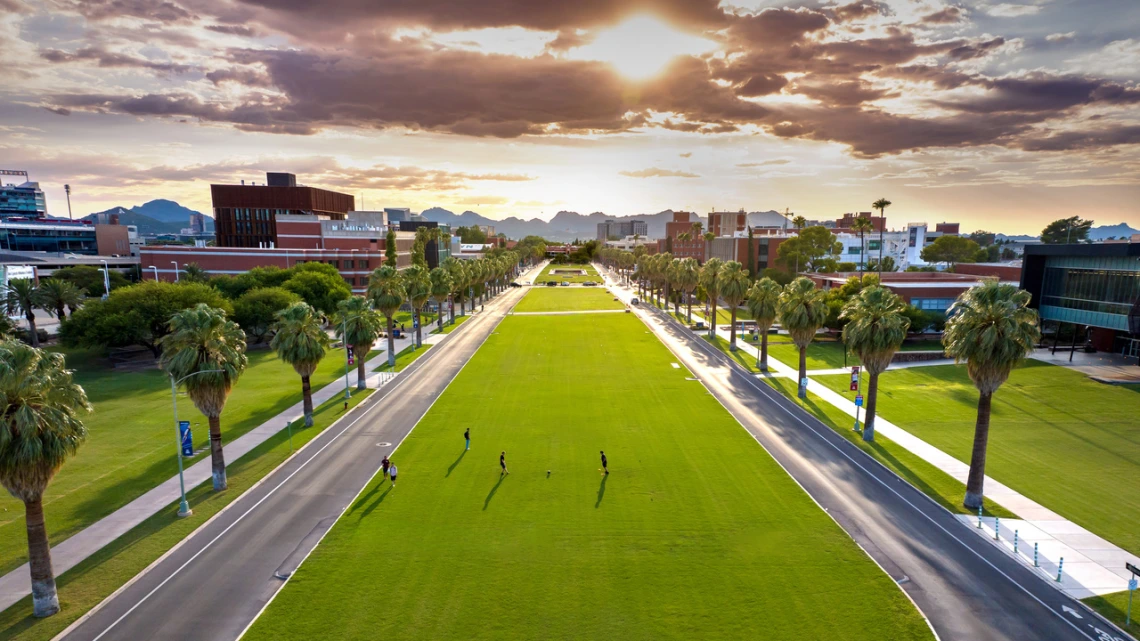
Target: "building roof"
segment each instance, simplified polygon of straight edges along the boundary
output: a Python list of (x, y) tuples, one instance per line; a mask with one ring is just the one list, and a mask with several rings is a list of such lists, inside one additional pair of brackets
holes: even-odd
[(1025, 255), (1030, 256), (1038, 255), (1049, 256), (1111, 257), (1122, 256), (1135, 256), (1140, 257), (1140, 243), (1072, 243), (1068, 244), (1027, 244), (1024, 249)]

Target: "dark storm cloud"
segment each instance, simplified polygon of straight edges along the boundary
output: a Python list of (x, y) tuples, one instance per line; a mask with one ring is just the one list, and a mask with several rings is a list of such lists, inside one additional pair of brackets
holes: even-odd
[(827, 11), (834, 17), (837, 22), (846, 22), (857, 21), (877, 15), (886, 15), (890, 13), (889, 7), (879, 2), (872, 0), (858, 0), (849, 4), (838, 6)]
[(206, 29), (217, 33), (247, 37), (252, 37), (258, 34), (252, 27), (241, 25), (224, 25), (216, 24), (214, 25), (206, 25)]
[(1101, 79), (1079, 76), (1057, 76), (1041, 73), (1034, 73), (1023, 77), (1003, 78), (985, 82), (989, 90), (984, 96), (973, 100), (937, 101), (938, 105), (970, 113), (1019, 113), (1026, 114), (1059, 113), (1076, 107), (1095, 104), (1108, 105), (1140, 104), (1140, 89), (1132, 88)]
[(1120, 126), (1092, 131), (1069, 131), (1041, 137), (1031, 137), (1020, 142), (1018, 146), (1027, 151), (1067, 151), (1108, 147), (1121, 145), (1140, 144), (1140, 126)]
[(61, 7), (75, 11), (92, 20), (101, 20), (128, 17), (141, 18), (166, 23), (189, 23), (197, 16), (181, 5), (167, 0), (63, 0), (56, 3)]
[(189, 65), (166, 62), (153, 61), (148, 59), (109, 51), (97, 46), (83, 48), (71, 53), (53, 49), (44, 50), (39, 53), (43, 59), (56, 63), (91, 62), (100, 67), (109, 68), (137, 68), (148, 69), (164, 73), (185, 73), (193, 68)]

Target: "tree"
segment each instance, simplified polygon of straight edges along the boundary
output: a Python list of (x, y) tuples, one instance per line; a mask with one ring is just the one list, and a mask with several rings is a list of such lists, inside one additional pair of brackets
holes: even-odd
[(1068, 218), (1056, 220), (1048, 224), (1041, 233), (1041, 243), (1046, 244), (1059, 244), (1086, 241), (1094, 221), (1081, 219), (1078, 215)]
[(386, 235), (385, 250), (385, 258), (384, 265), (396, 268), (398, 265), (398, 259), (397, 236), (395, 229), (390, 227)]
[(485, 232), (475, 225), (470, 226), (461, 226), (456, 228), (455, 232), (460, 238), (460, 242), (466, 244), (487, 244), (487, 237)]
[(310, 428), (313, 424), (313, 405), (311, 391), (310, 378), (327, 352), (330, 341), (322, 326), (322, 319), (317, 311), (310, 305), (304, 302), (298, 302), (279, 312), (273, 330), (276, 332), (270, 344), (279, 358), (292, 366), (297, 374), (301, 377), (305, 426)]
[(84, 389), (73, 382), (71, 371), (67, 369), (63, 355), (36, 349), (15, 341), (0, 342), (0, 392), (4, 405), (3, 423), (0, 427), (0, 482), (11, 495), (24, 503), (27, 540), (34, 616), (45, 617), (60, 611), (44, 516), (42, 496), (53, 476), (86, 439), (87, 431), (80, 416), (91, 410)]
[[(460, 303), (460, 315), (464, 314), (464, 304), (467, 285), (467, 281), (469, 277), (467, 267), (460, 260), (453, 257), (448, 257), (441, 266), (448, 272), (450, 278), (452, 290), (451, 291), (452, 301)], [(454, 323), (454, 311), (452, 311), (451, 322)]]
[[(778, 308), (778, 318), (783, 328), (788, 331), (799, 350), (799, 370), (798, 383), (806, 379), (806, 349), (811, 343), (818, 329), (825, 324), (828, 313), (826, 293), (817, 289), (812, 281), (805, 277), (798, 277), (785, 287), (780, 296)], [(799, 397), (806, 398), (806, 390), (800, 386)]]
[(716, 307), (719, 296), (718, 281), (718, 276), (724, 262), (717, 258), (710, 258), (701, 269), (699, 283), (705, 292), (707, 301), (711, 310), (709, 314), (710, 327), (709, 332), (709, 337), (715, 337), (716, 319)]
[(437, 304), (437, 328), (442, 331), (444, 314), (442, 305), (447, 300), (450, 295), (452, 287), (451, 278), (447, 270), (441, 266), (435, 268), (430, 271), (429, 275), (431, 299)]
[(303, 299), (296, 294), (281, 287), (266, 287), (251, 290), (241, 295), (234, 303), (234, 319), (253, 343), (263, 342), (269, 334), (279, 312)]
[[(104, 284), (104, 275), (102, 269), (86, 265), (66, 267), (54, 271), (51, 278), (71, 282), (89, 297), (100, 297), (105, 293)], [(118, 271), (110, 270), (107, 277), (113, 292), (117, 288), (127, 286), (131, 284), (125, 276)]]
[(869, 376), (866, 411), (862, 440), (873, 441), (877, 398), (878, 376), (888, 368), (894, 355), (902, 345), (910, 323), (904, 312), (907, 305), (899, 296), (888, 289), (878, 285), (873, 285), (865, 288), (843, 306), (842, 316), (847, 322), (843, 328), (842, 339), (847, 348), (857, 355)]
[(801, 231), (797, 236), (785, 240), (777, 247), (777, 261), (786, 269), (792, 269), (797, 275), (801, 267), (809, 271), (819, 271), (829, 266), (841, 252), (842, 246), (828, 229), (821, 226), (813, 226)]
[(687, 322), (692, 323), (692, 296), (699, 283), (700, 275), (700, 266), (694, 258), (689, 257), (680, 260), (676, 269), (676, 276), (677, 286), (685, 293), (687, 308)]
[(32, 347), (39, 347), (39, 340), (36, 327), (35, 310), (44, 308), (43, 299), (39, 289), (31, 279), (14, 279), (9, 281), (8, 288), (6, 306), (9, 314), (14, 315), (23, 314), (28, 323), (29, 341)]
[(807, 219), (801, 215), (797, 215), (792, 219), (793, 225), (795, 229), (800, 230), (804, 229), (807, 225)]
[(873, 231), (873, 224), (870, 218), (859, 216), (854, 221), (852, 225), (852, 229), (859, 234), (861, 246), (860, 249), (860, 271), (865, 271), (867, 263), (865, 257), (865, 250), (866, 246), (865, 239), (865, 233)]
[(182, 273), (181, 280), (185, 280), (194, 283), (206, 283), (210, 281), (210, 276), (199, 264), (191, 262), (185, 265), (182, 269)]
[(43, 280), (38, 287), (41, 303), (46, 311), (53, 313), (61, 322), (66, 316), (66, 308), (77, 309), (83, 300), (83, 294), (72, 282), (52, 278)]
[(423, 227), (416, 228), (412, 251), (412, 264), (427, 269), (426, 252), (426, 245), (429, 239), (430, 233), (429, 228)]
[(975, 241), (982, 247), (988, 247), (995, 244), (996, 239), (996, 235), (995, 233), (982, 230), (976, 230), (968, 235), (968, 238)]
[(171, 377), (172, 383), (180, 379), (196, 408), (207, 417), (209, 426), (213, 487), (215, 491), (227, 489), (227, 482), (220, 424), (220, 416), (233, 386), (248, 365), (245, 335), (236, 322), (228, 320), (223, 310), (200, 304), (192, 308), (181, 311), (173, 315), (170, 321), (170, 333), (161, 340), (163, 349), (161, 367)]
[(762, 277), (771, 279), (782, 287), (785, 286), (793, 280), (794, 276), (787, 271), (774, 267), (768, 267), (770, 268), (765, 268), (761, 274)]
[(736, 261), (728, 261), (723, 267), (717, 277), (717, 282), (719, 293), (725, 304), (730, 310), (731, 323), (730, 334), (730, 351), (736, 351), (736, 318), (739, 305), (747, 298), (750, 282), (748, 274), (740, 263)]
[(403, 271), (402, 275), (407, 299), (412, 309), (414, 319), (415, 339), (416, 348), (422, 346), (422, 324), (420, 316), (422, 308), (426, 304), (432, 293), (429, 272), (426, 266), (414, 265)]
[(1030, 353), (1040, 336), (1037, 312), (1029, 307), (1031, 296), (1027, 291), (992, 280), (988, 281), (961, 294), (949, 310), (943, 341), (947, 354), (960, 363), (966, 361), (968, 374), (979, 391), (977, 418), (964, 504), (969, 509), (979, 509), (982, 505), (992, 396), (1007, 379), (1012, 369)]
[[(315, 308), (325, 314), (330, 314), (334, 312), (339, 302), (348, 298), (352, 295), (351, 289), (339, 273), (331, 274), (308, 269), (296, 271), (282, 286), (286, 290), (290, 291)], [(325, 265), (330, 269), (335, 272), (335, 268)], [(298, 267), (304, 267), (310, 264), (306, 264)]]
[(886, 226), (885, 219), (885, 209), (891, 205), (891, 201), (885, 198), (880, 198), (872, 204), (872, 208), (879, 210), (882, 223), (880, 227), (879, 252), (879, 264), (882, 266), (883, 262), (884, 234)]
[(975, 255), (979, 249), (977, 243), (967, 238), (959, 236), (944, 235), (939, 237), (930, 245), (921, 250), (921, 258), (928, 263), (938, 263), (943, 262), (948, 263), (951, 269), (956, 262), (973, 262)]
[(783, 289), (778, 283), (770, 278), (764, 277), (754, 283), (749, 291), (746, 303), (751, 315), (756, 321), (761, 338), (761, 343), (757, 365), (761, 372), (768, 372), (768, 333), (777, 318), (779, 299)]
[(362, 296), (353, 296), (338, 303), (338, 316), (336, 322), (337, 336), (347, 345), (352, 347), (356, 359), (358, 379), (357, 389), (362, 390), (366, 388), (366, 366), (367, 356), (382, 332), (383, 324), (382, 318), (372, 307), (370, 302)]
[(406, 298), (406, 292), (400, 275), (395, 267), (385, 265), (372, 273), (368, 287), (367, 294), (375, 308), (387, 318), (388, 355), (389, 367), (394, 370), (395, 366), (394, 317)]
[(873, 257), (868, 261), (867, 268), (868, 271), (885, 272), (892, 272), (897, 271), (897, 266), (895, 260), (892, 256), (885, 256), (880, 263), (878, 258)]

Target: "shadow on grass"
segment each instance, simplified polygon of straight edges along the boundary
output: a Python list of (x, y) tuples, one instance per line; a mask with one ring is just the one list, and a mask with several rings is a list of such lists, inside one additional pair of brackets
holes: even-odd
[(361, 515), (363, 517), (367, 516), (378, 507), (392, 490), (395, 486), (390, 485), (384, 492), (365, 508)]
[(453, 470), (458, 466), (465, 456), (468, 450), (464, 449), (459, 456), (449, 467), (445, 476), (445, 478), (450, 476)]
[(608, 479), (608, 474), (604, 474), (602, 477), (596, 499), (595, 508), (599, 507), (603, 499), (605, 492), (606, 487), (606, 483)]
[(484, 512), (488, 507), (491, 500), (496, 493), (507, 474), (501, 474), (497, 482), (486, 497), (483, 508)]

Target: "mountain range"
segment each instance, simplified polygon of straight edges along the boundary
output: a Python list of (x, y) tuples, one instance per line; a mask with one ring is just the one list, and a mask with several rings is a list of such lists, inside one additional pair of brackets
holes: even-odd
[[(120, 225), (136, 225), (140, 235), (178, 234), (184, 228), (189, 226), (190, 215), (200, 213), (185, 207), (174, 201), (163, 199), (156, 199), (132, 208), (116, 207), (84, 216), (83, 220), (94, 220), (102, 214), (118, 214)], [(214, 222), (212, 217), (205, 215), (206, 232), (214, 231)]]
[(1136, 234), (1140, 234), (1140, 230), (1133, 228), (1123, 222), (1115, 225), (1107, 225), (1091, 228), (1088, 235), (1089, 239), (1094, 240), (1102, 240), (1110, 238), (1127, 239)]

